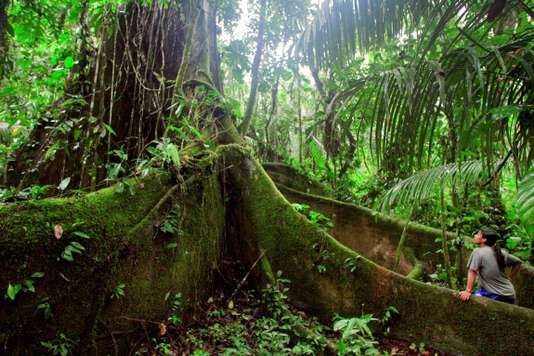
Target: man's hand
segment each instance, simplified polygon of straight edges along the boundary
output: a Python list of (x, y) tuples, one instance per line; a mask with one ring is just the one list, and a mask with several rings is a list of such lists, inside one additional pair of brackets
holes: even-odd
[(459, 298), (464, 301), (465, 301), (469, 300), (472, 293), (466, 290), (463, 291), (459, 293)]

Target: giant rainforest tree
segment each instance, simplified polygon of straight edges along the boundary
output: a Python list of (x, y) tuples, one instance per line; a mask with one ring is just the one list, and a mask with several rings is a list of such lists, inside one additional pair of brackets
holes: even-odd
[[(63, 98), (53, 103), (33, 129), (27, 145), (21, 147), (8, 174), (11, 182), (22, 187), (38, 182), (56, 184), (60, 193), (68, 186), (92, 191), (67, 197), (0, 206), (0, 253), (3, 263), (1, 285), (7, 292), (0, 310), (0, 340), (11, 353), (39, 352), (39, 341), (69, 331), (78, 342), (79, 353), (112, 352), (128, 346), (128, 331), (136, 319), (158, 320), (164, 317), (166, 294), (182, 292), (191, 308), (211, 291), (214, 275), (225, 270), (219, 264), (221, 255), (231, 256), (251, 271), (251, 284), (260, 287), (277, 279), (277, 270), (292, 281), (290, 300), (296, 306), (328, 321), (334, 314), (355, 315), (363, 311), (378, 313), (393, 304), (400, 312), (392, 333), (398, 337), (423, 340), (442, 349), (467, 353), (488, 352), (525, 354), (530, 351), (529, 339), (534, 331), (534, 315), (530, 309), (477, 300), (467, 305), (460, 302), (451, 291), (417, 282), (385, 269), (348, 248), (298, 214), (277, 189), (236, 130), (237, 119), (223, 93), (217, 39), (220, 16), (232, 1), (133, 1), (122, 4), (88, 0), (77, 4), (75, 54), (63, 64), (74, 69), (66, 81)], [(333, 27), (320, 12), (306, 37), (318, 42), (306, 48), (319, 68), (326, 64), (324, 55), (347, 55), (356, 48), (382, 42), (409, 30), (426, 16), (436, 20), (452, 11), (469, 10), (470, 2), (455, 2), (457, 8), (444, 8), (440, 2), (413, 2), (325, 1), (323, 11), (338, 11), (340, 21), (349, 27)], [(318, 40), (326, 27), (343, 41)], [(504, 345), (498, 336), (501, 330), (508, 329), (514, 340)], [(114, 289), (124, 284), (125, 297), (112, 298)], [(37, 312), (46, 308), (53, 309), (53, 319)], [(352, 5), (352, 13), (337, 7)]]

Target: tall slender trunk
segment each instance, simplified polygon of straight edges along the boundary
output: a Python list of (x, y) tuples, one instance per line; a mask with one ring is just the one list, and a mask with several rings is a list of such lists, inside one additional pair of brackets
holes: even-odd
[(442, 182), (440, 190), (440, 224), (442, 232), (442, 250), (444, 265), (447, 275), (447, 281), (449, 288), (454, 289), (455, 285), (452, 278), (452, 271), (450, 259), (449, 248), (448, 240), (446, 232), (445, 213), (445, 195), (444, 190), (445, 188), (443, 182)]
[(259, 82), (259, 72), (265, 40), (264, 35), (265, 31), (266, 7), (266, 0), (261, 0), (260, 5), (260, 16), (258, 28), (258, 33), (255, 53), (251, 70), (251, 86), (244, 118), (239, 130), (242, 135), (246, 134), (250, 127), (256, 99)]
[(265, 138), (267, 147), (267, 151), (268, 159), (272, 159), (272, 153), (276, 151), (276, 145), (271, 145), (271, 141), (270, 132), (271, 126), (274, 120), (275, 115), (277, 111), (277, 106), (278, 106), (277, 102), (279, 83), (279, 75), (278, 75), (272, 88), (271, 89), (271, 108), (270, 108), (268, 120), (265, 126)]
[(8, 21), (7, 12), (7, 8), (9, 4), (9, 0), (0, 0), (0, 79), (4, 76), (6, 62), (7, 56), (7, 51), (8, 47), (6, 35), (5, 34), (7, 30)]
[(300, 77), (297, 71), (297, 94), (298, 116), (298, 125), (299, 133), (298, 131), (299, 147), (299, 162), (302, 163), (303, 159), (303, 119), (302, 114), (301, 93)]
[(310, 66), (311, 73), (314, 80), (315, 85), (318, 91), (323, 102), (325, 102), (325, 106), (328, 100), (327, 95), (324, 89), (324, 86), (321, 79), (320, 79), (318, 70), (317, 68), (312, 66), (311, 68)]

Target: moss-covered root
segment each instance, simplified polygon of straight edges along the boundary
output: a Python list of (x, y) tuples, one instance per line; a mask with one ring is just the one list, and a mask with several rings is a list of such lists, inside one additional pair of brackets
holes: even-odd
[[(333, 219), (334, 223), (332, 234), (338, 241), (383, 266), (393, 269), (395, 258), (395, 249), (406, 226), (406, 239), (400, 261), (398, 272), (406, 275), (412, 271), (419, 270), (418, 261), (422, 262), (422, 273), (427, 273), (435, 269), (437, 264), (442, 263), (442, 254), (436, 252), (442, 247), (435, 240), (441, 237), (442, 231), (426, 226), (413, 223), (406, 225), (406, 222), (399, 219), (395, 219), (388, 216), (366, 208), (315, 195), (308, 194), (287, 187), (276, 182), (277, 187), (289, 201), (309, 204), (312, 209), (320, 212)], [(513, 281), (517, 294), (517, 303), (522, 306), (534, 309), (534, 268), (523, 266)], [(464, 258), (456, 263), (464, 267), (466, 263), (465, 257), (469, 255), (469, 250), (463, 249), (461, 254)], [(449, 239), (455, 238), (451, 233)]]
[[(305, 193), (288, 187), (275, 181), (278, 189), (289, 201), (309, 204), (312, 209), (320, 212), (334, 220), (332, 235), (343, 244), (357, 251), (381, 265), (394, 269), (396, 257), (396, 252), (401, 236), (405, 236), (403, 252), (396, 270), (402, 274), (407, 274), (413, 269), (417, 260), (423, 261), (426, 271), (435, 269), (436, 264), (442, 263), (442, 254), (436, 252), (441, 246), (435, 242), (437, 238), (441, 238), (442, 232), (437, 229), (415, 223), (411, 223), (385, 215), (367, 208), (320, 196)], [(447, 238), (452, 239), (455, 237), (451, 233)]]
[(516, 290), (516, 294), (517, 302), (519, 305), (534, 309), (534, 268), (523, 264), (518, 272), (513, 279), (513, 283)]
[(358, 315), (364, 312), (380, 315), (387, 306), (395, 306), (400, 313), (392, 326), (393, 334), (397, 337), (415, 341), (422, 341), (441, 350), (469, 355), (481, 354), (494, 355), (531, 355), (534, 344), (534, 311), (529, 309), (475, 297), (467, 303), (461, 302), (452, 290), (427, 285), (392, 272), (360, 256), (311, 224), (291, 207), (256, 161), (237, 151), (226, 153), (226, 162), (234, 164), (231, 173), (235, 184), (242, 189), (239, 201), (233, 202), (249, 226), (243, 228), (249, 241), (255, 240), (259, 249), (265, 250), (273, 271), (281, 270), (284, 276), (292, 281), (290, 297), (294, 304), (328, 321), (336, 314), (347, 315)]
[[(77, 198), (58, 198), (0, 206), (0, 289), (4, 294), (10, 286), (18, 285), (22, 288), (16, 295), (0, 300), (0, 341), (2, 349), (10, 354), (44, 354), (46, 350), (41, 345), (41, 341), (49, 341), (63, 334), (70, 339), (79, 342), (75, 353), (95, 353), (94, 347), (100, 346), (96, 353), (106, 354), (105, 345), (111, 345), (112, 334), (121, 335), (121, 341), (129, 340), (127, 330), (135, 330), (141, 325), (129, 319), (164, 320), (169, 309), (166, 296), (170, 298), (176, 293), (182, 293), (184, 303), (192, 302), (209, 294), (212, 283), (211, 275), (219, 255), (219, 240), (224, 228), (224, 208), (216, 175), (207, 176), (186, 189), (173, 187), (168, 177), (164, 175), (128, 182), (132, 191), (117, 192), (115, 186)], [(78, 252), (72, 252), (71, 246), (78, 246)], [(167, 223), (166, 233), (159, 227)]]
[(271, 178), (278, 184), (282, 184), (295, 190), (321, 196), (331, 196), (332, 192), (328, 190), (328, 188), (320, 183), (313, 180), (298, 171), (294, 168), (285, 164), (279, 163), (268, 162), (263, 164), (263, 167)]

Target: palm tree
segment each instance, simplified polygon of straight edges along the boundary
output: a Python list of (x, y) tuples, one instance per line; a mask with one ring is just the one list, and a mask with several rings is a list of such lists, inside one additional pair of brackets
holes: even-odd
[(354, 55), (371, 51), (381, 44), (416, 39), (415, 46), (396, 47), (397, 61), (377, 70), (366, 70), (362, 76), (339, 81), (337, 92), (327, 98), (324, 124), (325, 148), (329, 148), (329, 142), (342, 142), (347, 139), (342, 118), (336, 115), (336, 109), (342, 107), (349, 113), (348, 119), (359, 124), (357, 142), (368, 141), (377, 165), (386, 173), (390, 183), (399, 178), (406, 178), (418, 170), (438, 166), (457, 165), (457, 173), (463, 172), (462, 161), (480, 160), (487, 178), (496, 178), (508, 160), (512, 162), (517, 179), (524, 175), (534, 160), (534, 130), (531, 125), (534, 99), (533, 43), (534, 29), (527, 19), (533, 12), (522, 2), (508, 2), (505, 10), (497, 6), (499, 2), (445, 1), (394, 1), (379, 6), (373, 1), (355, 1), (333, 0), (324, 2), (321, 9), (303, 34), (299, 43), (299, 51), (313, 71), (334, 66), (354, 67)]

